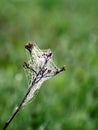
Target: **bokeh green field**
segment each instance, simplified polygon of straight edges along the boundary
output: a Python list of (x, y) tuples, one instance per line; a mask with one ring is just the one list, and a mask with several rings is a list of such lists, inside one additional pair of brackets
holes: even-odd
[(41, 49), (46, 49), (51, 48), (54, 54), (54, 59), (55, 63), (59, 66), (66, 64), (67, 70), (63, 73), (50, 80), (45, 82), (35, 96), (31, 103), (30, 103), (21, 110), (10, 125), (8, 130), (98, 130), (98, 0), (36, 0), (1, 0), (0, 3), (0, 129), (1, 129), (6, 120), (10, 117), (16, 106), (19, 104), (27, 89), (28, 83), (27, 75), (24, 71), (22, 66), (23, 62), (27, 60), (27, 54), (24, 48), (25, 43), (29, 41), (35, 41)]

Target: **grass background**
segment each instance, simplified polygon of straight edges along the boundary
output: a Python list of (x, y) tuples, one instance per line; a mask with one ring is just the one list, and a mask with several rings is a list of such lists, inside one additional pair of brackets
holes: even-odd
[(13, 111), (24, 95), (27, 89), (28, 81), (25, 73), (22, 67), (23, 62), (27, 60), (26, 52), (23, 45), (29, 41), (35, 41), (40, 48), (44, 49), (51, 48), (54, 54), (54, 59), (57, 65), (61, 66), (65, 63), (67, 67), (67, 71), (50, 80), (44, 83), (39, 92), (35, 96), (32, 102), (23, 108), (18, 114), (10, 125), (8, 130), (67, 130), (98, 130), (98, 1), (96, 0), (35, 0), (2, 0), (0, 3), (0, 130), (7, 119), (8, 119)]

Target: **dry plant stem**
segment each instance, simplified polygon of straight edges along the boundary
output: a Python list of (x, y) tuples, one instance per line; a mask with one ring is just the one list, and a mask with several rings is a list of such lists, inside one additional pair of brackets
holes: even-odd
[[(35, 83), (37, 79), (37, 78), (44, 67), (47, 62), (47, 60), (46, 60), (43, 66), (36, 75), (35, 79), (33, 80), (26, 94), (20, 104), (16, 109), (15, 111), (10, 118), (5, 124), (2, 130), (6, 130), (9, 125), (14, 118), (17, 113), (18, 113), (22, 106), (25, 100), (31, 89)], [(41, 80), (41, 79), (40, 78), (40, 80)]]
[(22, 106), (27, 96), (30, 91), (30, 90), (33, 86), (34, 82), (34, 80), (31, 85), (23, 99), (20, 104), (16, 109), (15, 111), (10, 118), (5, 124), (2, 130), (6, 130), (9, 125), (14, 118), (17, 113), (18, 113)]
[[(47, 70), (44, 69), (49, 59), (50, 56), (51, 58), (51, 52), (45, 59), (43, 66), (38, 70), (40, 71), (37, 72), (31, 68), (30, 68), (26, 62), (24, 63), (24, 67), (30, 69), (35, 72), (36, 76), (35, 77), (32, 81), (27, 91), (27, 92), (21, 102), (18, 106), (15, 111), (9, 119), (4, 125), (3, 129), (1, 130), (6, 130), (11, 122), (22, 107), (25, 101), (31, 90), (36, 83), (41, 82), (39, 81), (43, 78), (44, 74), (44, 72)], [(54, 76), (61, 72), (65, 70), (65, 66), (55, 72)], [(28, 49), (31, 54), (31, 48), (30, 47), (34, 46), (30, 44), (29, 44), (25, 47), (28, 47), (25, 49)], [(39, 77), (40, 75), (40, 79)]]

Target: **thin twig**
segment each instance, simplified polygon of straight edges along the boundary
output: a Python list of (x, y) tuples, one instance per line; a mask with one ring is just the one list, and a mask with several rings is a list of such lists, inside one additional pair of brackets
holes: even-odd
[[(2, 130), (6, 130), (9, 125), (14, 118), (17, 113), (18, 113), (22, 106), (25, 101), (25, 100), (27, 97), (32, 88), (36, 82), (37, 79), (41, 72), (44, 72), (43, 71), (43, 69), (47, 63), (48, 59), (47, 57), (46, 59), (43, 66), (39, 71), (40, 72), (36, 73), (36, 76), (32, 82), (28, 90), (23, 99), (15, 111), (10, 118), (5, 124)], [(37, 81), (39, 82), (43, 76), (43, 73), (42, 73), (41, 78)]]
[[(49, 73), (50, 75), (51, 71), (52, 70), (48, 70), (46, 74), (45, 73), (47, 69), (46, 66), (48, 62), (52, 55), (52, 54), (50, 51), (49, 53), (45, 55), (45, 53), (44, 56), (45, 56), (44, 59), (45, 59), (44, 63), (42, 67), (41, 66), (38, 72), (37, 72), (32, 68), (25, 62), (24, 63), (24, 68), (29, 69), (35, 73), (35, 77), (33, 78), (27, 91), (24, 97), (21, 102), (18, 106), (15, 111), (9, 119), (4, 125), (3, 129), (1, 130), (6, 130), (10, 124), (12, 120), (13, 120), (16, 115), (20, 110), (24, 104), (28, 96), (35, 84), (39, 83), (42, 79), (42, 78), (46, 78), (47, 74)], [(26, 45), (25, 44), (25, 48), (30, 52), (30, 55), (33, 47), (34, 47), (34, 43), (33, 45), (31, 42)], [(60, 68), (62, 69), (57, 69), (53, 76), (54, 76), (61, 72), (65, 70), (65, 67)]]

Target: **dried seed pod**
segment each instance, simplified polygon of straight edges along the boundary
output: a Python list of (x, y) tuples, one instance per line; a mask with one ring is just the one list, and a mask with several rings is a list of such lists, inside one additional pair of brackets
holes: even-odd
[(34, 48), (34, 43), (30, 42), (28, 42), (25, 46), (26, 49), (31, 53), (33, 46)]
[(48, 73), (51, 73), (52, 70), (51, 71), (49, 68)]
[(59, 71), (65, 71), (66, 70), (66, 66), (65, 65), (59, 69), (61, 70)]

